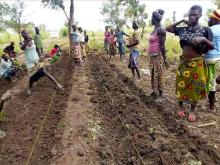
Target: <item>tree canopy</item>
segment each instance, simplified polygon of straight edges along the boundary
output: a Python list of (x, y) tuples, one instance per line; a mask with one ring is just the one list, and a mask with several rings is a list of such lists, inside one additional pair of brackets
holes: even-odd
[(24, 28), (24, 23), (22, 19), (23, 17), (23, 12), (25, 7), (24, 5), (24, 1), (22, 0), (17, 0), (15, 3), (9, 6), (7, 3), (0, 3), (0, 15), (1, 23), (2, 27), (10, 28), (11, 29), (18, 33), (20, 41), (21, 41), (21, 37), (20, 33), (23, 26)]

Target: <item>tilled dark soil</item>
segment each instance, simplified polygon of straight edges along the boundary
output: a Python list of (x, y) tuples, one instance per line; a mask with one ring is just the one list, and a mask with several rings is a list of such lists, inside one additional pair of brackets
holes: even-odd
[[(112, 64), (104, 55), (99, 55), (95, 52), (88, 56), (88, 60), (85, 68), (90, 76), (90, 87), (91, 103), (95, 105), (94, 114), (90, 115), (97, 115), (100, 120), (101, 133), (98, 137), (98, 147), (94, 149), (98, 157), (97, 164), (102, 164), (137, 165), (142, 164), (151, 165), (191, 164), (200, 163), (211, 165), (220, 164), (220, 155), (219, 149), (215, 148), (202, 138), (202, 135), (193, 132), (187, 127), (183, 121), (176, 118), (176, 105), (166, 99), (159, 103), (152, 98), (148, 96), (144, 90), (118, 69), (118, 65)], [(57, 88), (46, 78), (41, 79), (34, 87), (34, 92), (29, 98), (24, 90), (3, 107), (7, 117), (5, 122), (0, 123), (0, 129), (6, 132), (6, 138), (0, 140), (0, 164), (33, 164), (46, 165), (51, 163), (53, 156), (52, 149), (55, 144), (60, 143), (62, 136), (62, 126), (61, 119), (63, 116), (72, 86), (74, 76), (72, 74), (75, 70), (71, 59), (66, 54), (60, 60), (49, 68), (49, 72), (53, 75), (64, 85), (65, 91), (58, 91), (54, 97), (54, 101), (52, 101), (52, 97)], [(0, 84), (6, 85), (6, 90), (15, 85), (0, 81)], [(0, 92), (6, 92), (1, 87)], [(48, 114), (46, 120), (44, 115)], [(37, 143), (35, 144), (37, 136), (38, 138)], [(40, 129), (42, 129), (40, 134), (38, 134)], [(44, 125), (41, 125), (45, 119)]]
[[(5, 139), (0, 139), (0, 163), (5, 165), (10, 164), (26, 164), (30, 155), (31, 155), (29, 164), (47, 164), (52, 157), (51, 149), (55, 142), (60, 140), (60, 137), (56, 137), (56, 132), (58, 127), (59, 121), (62, 116), (61, 111), (65, 109), (66, 101), (68, 97), (70, 89), (72, 84), (70, 79), (72, 72), (72, 60), (67, 61), (69, 56), (65, 53), (61, 59), (47, 70), (64, 85), (65, 91), (58, 91), (54, 97), (54, 101), (52, 101), (52, 97), (55, 93), (56, 89), (55, 85), (50, 82), (47, 78), (43, 78), (34, 86), (32, 95), (28, 97), (25, 90), (22, 92), (12, 100), (9, 100), (9, 104), (7, 104), (4, 108), (6, 115), (6, 121), (1, 123), (0, 124), (0, 129), (5, 131), (7, 135)], [(33, 147), (38, 134), (45, 116), (47, 112), (48, 112), (48, 115), (43, 126), (35, 147)], [(48, 106), (51, 104), (51, 107)], [(48, 111), (48, 107), (50, 110)]]
[(97, 109), (102, 115), (102, 124), (104, 128), (104, 136), (100, 140), (100, 148), (97, 152), (100, 156), (100, 160), (102, 164), (111, 164), (112, 162), (116, 164), (187, 164), (200, 161), (204, 164), (220, 164), (220, 158), (215, 148), (211, 147), (202, 139), (198, 135), (194, 134), (187, 129), (181, 121), (175, 120), (174, 114), (176, 107), (168, 102), (160, 104), (155, 103), (153, 99), (147, 95), (127, 77), (120, 73), (114, 65), (109, 64), (108, 60), (101, 56), (92, 55), (94, 56), (90, 56), (91, 69), (94, 80), (91, 88), (95, 91), (92, 101), (93, 103), (97, 103)]

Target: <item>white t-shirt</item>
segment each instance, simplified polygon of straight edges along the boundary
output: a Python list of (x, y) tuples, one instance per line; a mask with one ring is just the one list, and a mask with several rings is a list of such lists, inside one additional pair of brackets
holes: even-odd
[(11, 60), (8, 60), (7, 62), (3, 59), (1, 59), (0, 70), (0, 76), (4, 76), (3, 75), (12, 65), (12, 64)]
[(29, 46), (27, 45), (24, 51), (25, 53), (25, 63), (27, 67), (28, 70), (35, 66), (36, 64), (37, 62), (38, 64), (39, 58), (39, 57), (36, 51), (36, 47), (33, 41), (32, 39), (32, 41), (33, 45), (31, 46)]
[(85, 42), (85, 38), (84, 34), (80, 33), (79, 34), (79, 41), (81, 42)]

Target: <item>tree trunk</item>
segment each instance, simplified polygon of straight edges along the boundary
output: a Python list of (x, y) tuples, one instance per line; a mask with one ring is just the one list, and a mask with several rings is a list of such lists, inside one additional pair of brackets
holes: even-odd
[(141, 39), (143, 39), (144, 35), (144, 30), (146, 25), (145, 24), (142, 28)]
[(19, 38), (20, 43), (22, 40), (21, 36), (21, 32), (18, 32)]
[(16, 31), (17, 31), (19, 38), (20, 43), (22, 41), (21, 32), (21, 28), (18, 27)]
[(72, 45), (71, 32), (72, 27), (74, 20), (74, 0), (70, 0), (71, 2), (70, 9), (69, 24), (68, 29), (69, 37), (69, 41), (71, 53), (72, 55), (72, 48), (71, 50)]

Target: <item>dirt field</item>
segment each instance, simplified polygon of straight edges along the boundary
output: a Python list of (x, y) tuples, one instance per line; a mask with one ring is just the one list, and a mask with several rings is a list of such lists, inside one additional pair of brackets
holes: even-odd
[[(112, 60), (102, 54), (91, 52), (87, 60), (86, 64), (82, 67), (75, 66), (71, 60), (66, 55), (55, 64), (48, 69), (65, 86), (65, 91), (56, 91), (54, 86), (48, 79), (44, 78), (35, 85), (33, 93), (29, 98), (24, 90), (7, 102), (4, 108), (6, 115), (6, 121), (0, 124), (0, 129), (6, 133), (6, 137), (0, 140), (0, 164), (31, 164), (42, 165), (53, 164), (62, 165), (95, 164), (110, 165), (114, 164), (125, 165), (129, 164), (133, 165), (180, 164), (190, 165), (197, 164), (205, 164), (210, 165), (220, 164), (220, 132), (219, 128), (220, 124), (220, 110), (218, 105), (218, 113), (214, 114), (206, 112), (205, 100), (198, 106), (197, 111), (198, 117), (196, 123), (190, 123), (185, 119), (179, 119), (176, 114), (177, 108), (174, 95), (174, 91), (175, 75), (174, 71), (176, 63), (172, 63), (165, 76), (165, 91), (164, 98), (159, 101), (149, 96), (151, 91), (150, 86), (150, 78), (147, 71), (148, 65), (148, 59), (145, 57), (141, 57), (141, 69), (145, 69), (145, 75), (143, 71), (141, 81), (133, 81), (130, 71), (127, 68), (127, 63), (120, 61), (118, 57)], [(18, 86), (18, 89), (23, 84), (19, 82), (11, 84), (4, 81), (0, 80), (1, 84), (5, 85), (7, 89)], [(198, 127), (211, 122), (215, 122), (214, 126), (202, 127)], [(0, 93), (7, 91), (1, 88)]]

